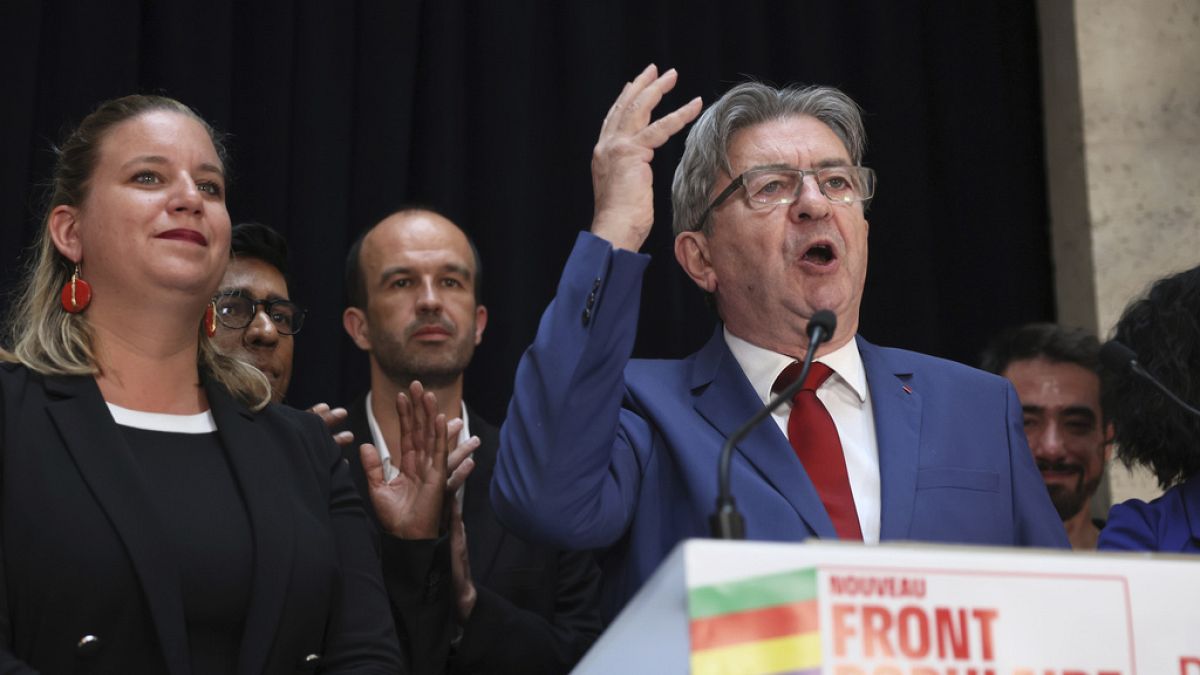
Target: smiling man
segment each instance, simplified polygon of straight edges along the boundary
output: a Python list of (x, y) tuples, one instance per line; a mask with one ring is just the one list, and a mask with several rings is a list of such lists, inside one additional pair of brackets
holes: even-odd
[(1022, 406), (1026, 437), (1053, 503), (1061, 518), (1073, 548), (1079, 550), (1095, 549), (1104, 522), (1092, 519), (1090, 506), (1112, 452), (1112, 431), (1101, 411), (1101, 385), (1098, 373), (1100, 345), (1096, 337), (1080, 329), (1068, 329), (1047, 323), (1034, 323), (1016, 327), (1003, 332), (990, 343), (982, 359), (982, 368), (1008, 378), (1015, 387)]
[(691, 279), (712, 298), (720, 321), (704, 348), (682, 360), (631, 361), (643, 271), (650, 258), (638, 253), (655, 220), (650, 162), (656, 149), (701, 112), (698, 98), (652, 123), (652, 110), (677, 81), (674, 70), (660, 76), (652, 65), (626, 86), (607, 114), (592, 159), (595, 208), (590, 232), (580, 234), (534, 342), (521, 360), (491, 490), (500, 519), (521, 534), (565, 547), (604, 550), (606, 612), (613, 616), (682, 538), (708, 536), (708, 520), (717, 499), (717, 455), (724, 440), (766, 402), (808, 348), (807, 325), (819, 309), (837, 314), (837, 329), (820, 349), (807, 390), (737, 445), (731, 471), (733, 490), (751, 539), (797, 541), (816, 536), (868, 542), (897, 540), (1065, 547), (1067, 542), (1021, 433), (1021, 412), (1013, 387), (1001, 378), (941, 359), (873, 345), (856, 334), (869, 253), (866, 207), (874, 192), (874, 173), (861, 165), (866, 138), (857, 104), (835, 88), (819, 87), (777, 89), (753, 82), (737, 85), (710, 107), (691, 128), (672, 188), (676, 260)]

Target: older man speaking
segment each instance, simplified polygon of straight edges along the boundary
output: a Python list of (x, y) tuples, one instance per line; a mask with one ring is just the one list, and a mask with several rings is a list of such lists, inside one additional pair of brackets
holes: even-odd
[(837, 331), (816, 351), (816, 362), (796, 398), (737, 444), (730, 477), (751, 539), (797, 541), (810, 537), (1066, 547), (1067, 541), (1026, 445), (1018, 399), (1006, 380), (959, 364), (906, 351), (877, 347), (856, 334), (868, 259), (866, 205), (874, 191), (874, 173), (861, 165), (865, 136), (858, 106), (845, 93), (826, 87), (776, 89), (756, 83), (738, 84), (708, 109), (691, 129), (672, 189), (676, 259), (691, 279), (713, 298), (720, 323), (703, 349), (682, 360), (632, 360), (642, 274), (650, 257), (637, 253), (654, 221), (650, 162), (656, 149), (700, 113), (698, 99), (651, 123), (652, 110), (677, 81), (673, 69), (659, 76), (653, 65), (625, 86), (604, 121), (592, 164), (596, 205), (590, 233), (581, 233), (533, 344), (522, 359), (502, 437), (491, 497), (503, 522), (526, 536), (566, 547), (604, 550), (606, 611), (613, 615), (681, 539), (706, 535), (717, 495), (716, 458), (725, 439), (790, 379), (809, 346), (808, 323), (819, 310), (837, 316)]

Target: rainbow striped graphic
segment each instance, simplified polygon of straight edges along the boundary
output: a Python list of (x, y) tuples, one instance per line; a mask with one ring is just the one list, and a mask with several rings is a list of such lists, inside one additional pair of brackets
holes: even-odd
[(821, 651), (817, 599), (817, 573), (815, 567), (689, 589), (691, 668), (692, 675), (820, 675)]

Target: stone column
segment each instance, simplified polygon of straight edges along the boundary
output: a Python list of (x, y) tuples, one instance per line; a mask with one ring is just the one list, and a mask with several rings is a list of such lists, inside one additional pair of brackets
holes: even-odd
[[(1124, 307), (1156, 278), (1200, 264), (1200, 0), (1039, 0), (1049, 197), (1059, 323), (1094, 329), (1102, 339), (1108, 335)], [(1158, 496), (1159, 490), (1147, 471), (1128, 472), (1115, 463), (1110, 472), (1111, 501)]]

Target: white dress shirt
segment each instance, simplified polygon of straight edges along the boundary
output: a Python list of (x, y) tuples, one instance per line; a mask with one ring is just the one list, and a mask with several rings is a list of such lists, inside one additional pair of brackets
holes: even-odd
[[(844, 453), (848, 476), (864, 542), (876, 544), (879, 540), (881, 508), (879, 459), (872, 405), (864, 367), (855, 339), (851, 339), (846, 345), (815, 360), (829, 366), (834, 373), (817, 390), (816, 395), (828, 410), (837, 429)], [(724, 336), (727, 345), (764, 405), (772, 398), (772, 387), (782, 371), (797, 360), (754, 345), (732, 334), (725, 327)], [(777, 408), (772, 416), (786, 440), (788, 421), (792, 406), (790, 400)]]
[[(378, 452), (383, 466), (385, 482), (390, 482), (399, 474), (399, 470), (390, 461), (391, 457), (389, 448), (373, 413), (371, 392), (368, 392), (365, 402), (368, 425), (372, 436), (372, 441)], [(451, 449), (470, 438), (468, 413), (464, 401), (461, 405), (461, 417), (463, 425), (457, 439), (451, 441)], [(456, 497), (461, 501), (465, 484), (457, 491)]]

